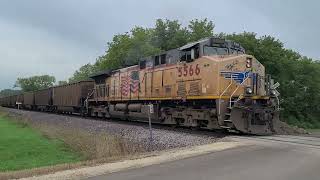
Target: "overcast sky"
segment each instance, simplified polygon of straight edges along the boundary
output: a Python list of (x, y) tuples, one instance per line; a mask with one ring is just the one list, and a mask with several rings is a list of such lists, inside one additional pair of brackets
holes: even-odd
[(320, 60), (320, 37), (319, 33), (320, 23), (320, 1), (270, 0), (203, 0), (123, 0), (56, 0), (52, 1), (46, 0), (0, 0), (0, 89), (11, 88), (17, 77), (46, 74), (54, 75), (59, 80), (64, 80), (71, 76), (74, 71), (84, 64), (95, 61), (98, 56), (103, 54), (106, 48), (106, 44), (115, 34), (129, 31), (134, 26), (150, 27), (154, 25), (155, 20), (159, 18), (177, 19), (186, 25), (190, 19), (201, 18), (207, 18), (216, 24), (215, 32), (225, 32), (229, 33), (246, 31), (255, 32), (259, 35), (272, 35), (284, 42), (286, 47), (296, 50), (302, 54)]

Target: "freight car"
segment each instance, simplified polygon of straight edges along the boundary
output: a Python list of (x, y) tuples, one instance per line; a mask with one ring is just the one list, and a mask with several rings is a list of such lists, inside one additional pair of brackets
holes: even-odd
[(81, 82), (77, 82), (55, 87), (52, 88), (52, 104), (54, 111), (59, 112), (79, 113), (82, 114), (86, 113), (86, 109), (85, 102), (89, 93), (94, 89), (94, 85), (93, 81), (79, 81)]
[(13, 95), (9, 97), (9, 107), (16, 107), (16, 103), (17, 101), (18, 95)]
[(50, 111), (50, 110), (52, 106), (52, 88), (49, 88), (40, 90), (34, 92), (34, 107), (36, 110), (43, 111)]
[(17, 99), (16, 103), (18, 103), (22, 105), (23, 103), (24, 105), (24, 95), (22, 93), (17, 95)]
[(4, 107), (8, 107), (9, 103), (9, 97), (5, 96), (7, 97), (3, 97), (1, 98), (2, 100), (2, 106)]
[(12, 96), (1, 97), (0, 100), (0, 105), (5, 107), (9, 107), (13, 108), (16, 107), (17, 102), (20, 100), (21, 100), (21, 95), (10, 95)]
[(35, 107), (34, 97), (35, 93), (33, 92), (26, 92), (24, 93), (23, 94), (23, 108), (30, 110), (33, 110)]
[(169, 124), (188, 127), (211, 129), (221, 129), (252, 134), (271, 134), (279, 117), (279, 102), (277, 98), (278, 94), (269, 75), (265, 75), (265, 67), (253, 56), (245, 54), (245, 49), (238, 44), (229, 40), (214, 38), (208, 38), (157, 55), (141, 59), (138, 65), (128, 67), (111, 71), (105, 71), (91, 77), (95, 82), (95, 90), (88, 100), (88, 109), (89, 115), (107, 117), (115, 117), (131, 120), (148, 121), (149, 104), (153, 104), (154, 112), (151, 118), (153, 123)]
[(7, 107), (8, 105), (8, 101), (9, 97), (1, 97), (0, 100), (0, 105), (4, 107)]

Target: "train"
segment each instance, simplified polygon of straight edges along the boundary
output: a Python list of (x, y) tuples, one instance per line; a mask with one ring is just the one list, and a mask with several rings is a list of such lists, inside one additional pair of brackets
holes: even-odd
[(131, 121), (149, 121), (160, 124), (212, 130), (220, 130), (259, 135), (269, 135), (274, 133), (279, 117), (280, 112), (279, 93), (276, 89), (279, 85), (265, 71), (265, 67), (254, 57), (245, 53), (245, 49), (238, 43), (220, 38), (210, 37), (195, 42), (189, 43), (181, 47), (163, 52), (152, 56), (141, 58), (138, 64), (118, 69), (102, 71), (91, 76), (90, 80), (77, 82), (36, 91), (23, 93), (19, 95), (0, 98), (0, 106), (17, 107), (24, 109), (62, 113), (78, 113), (84, 116), (107, 118), (114, 118)]

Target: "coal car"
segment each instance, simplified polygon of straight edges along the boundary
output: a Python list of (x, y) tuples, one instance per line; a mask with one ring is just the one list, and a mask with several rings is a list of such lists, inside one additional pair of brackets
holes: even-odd
[(58, 86), (52, 88), (52, 105), (54, 109), (54, 111), (60, 112), (79, 113), (84, 113), (86, 110), (85, 102), (88, 95), (93, 89), (94, 85), (93, 81), (79, 81), (81, 82), (77, 82), (64, 85)]

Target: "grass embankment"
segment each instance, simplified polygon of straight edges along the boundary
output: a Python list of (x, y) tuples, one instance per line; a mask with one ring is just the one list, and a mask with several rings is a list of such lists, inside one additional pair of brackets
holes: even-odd
[(22, 115), (6, 113), (0, 109), (0, 179), (14, 179), (52, 173), (58, 171), (102, 163), (111, 162), (123, 159), (133, 158), (138, 156), (142, 153), (146, 152), (146, 147), (138, 143), (129, 141), (126, 139), (105, 133), (90, 132), (70, 126), (66, 126), (59, 122), (53, 124), (43, 121), (36, 121)]
[(44, 166), (54, 165), (63, 163), (67, 163), (76, 162), (81, 160), (79, 153), (76, 153), (67, 148), (63, 142), (59, 140), (51, 139), (46, 138), (36, 131), (28, 126), (14, 122), (9, 118), (5, 116), (0, 114), (0, 171), (9, 171), (16, 170), (27, 169)]

